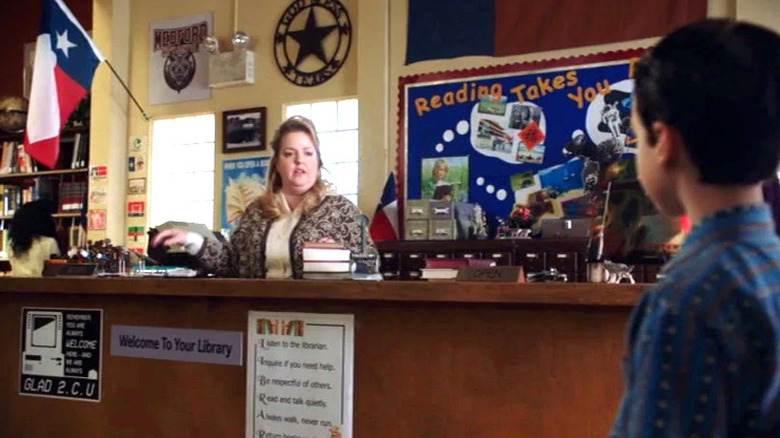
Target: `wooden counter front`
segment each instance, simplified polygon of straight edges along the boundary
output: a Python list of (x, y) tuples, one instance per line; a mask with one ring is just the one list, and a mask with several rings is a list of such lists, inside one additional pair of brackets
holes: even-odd
[[(613, 420), (622, 390), (621, 360), (624, 350), (624, 333), (631, 308), (646, 285), (556, 284), (497, 284), (450, 282), (329, 282), (220, 279), (100, 279), (82, 278), (30, 279), (0, 277), (0, 330), (7, 342), (0, 355), (0, 436), (41, 437), (245, 437), (246, 367), (109, 356), (111, 325), (128, 325), (217, 330), (245, 331), (249, 310), (355, 314), (355, 367), (354, 432), (355, 438), (408, 437), (605, 437)], [(19, 395), (21, 307), (86, 308), (103, 309), (102, 401), (94, 403)]]

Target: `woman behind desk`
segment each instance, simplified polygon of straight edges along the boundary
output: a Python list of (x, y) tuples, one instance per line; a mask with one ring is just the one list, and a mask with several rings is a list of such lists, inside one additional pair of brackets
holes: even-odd
[[(319, 147), (319, 142), (313, 123), (302, 117), (292, 117), (281, 124), (272, 140), (273, 155), (269, 167), (267, 191), (246, 209), (228, 244), (207, 240), (197, 234), (175, 229), (161, 231), (153, 240), (153, 246), (183, 244), (189, 253), (196, 255), (206, 270), (219, 276), (273, 278), (303, 278), (302, 245), (307, 242), (337, 242), (355, 253), (361, 251), (361, 227), (358, 217), (360, 211), (347, 199), (330, 191), (321, 177), (322, 162)], [(373, 250), (373, 244), (367, 234), (368, 246)]]
[(60, 253), (56, 239), (57, 235), (55, 223), (52, 214), (54, 210), (50, 202), (42, 199), (24, 204), (14, 214), (9, 232), (10, 247), (9, 258), (11, 265), (11, 276), (41, 277), (45, 263), (52, 255), (59, 255)]

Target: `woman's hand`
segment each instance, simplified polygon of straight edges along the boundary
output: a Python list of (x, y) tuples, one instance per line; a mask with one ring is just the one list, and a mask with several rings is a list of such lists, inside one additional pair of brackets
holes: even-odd
[(175, 244), (179, 244), (184, 245), (187, 243), (187, 238), (188, 232), (183, 230), (175, 229), (169, 229), (160, 232), (153, 238), (152, 242), (152, 246), (171, 246)]

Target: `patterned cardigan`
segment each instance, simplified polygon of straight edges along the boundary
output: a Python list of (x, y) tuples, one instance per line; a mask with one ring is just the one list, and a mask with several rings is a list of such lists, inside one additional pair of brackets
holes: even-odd
[[(247, 208), (228, 243), (221, 243), (211, 240), (206, 240), (198, 255), (201, 264), (209, 272), (221, 277), (264, 278), (266, 274), (265, 263), (265, 252), (267, 236), (274, 219), (262, 218), (259, 203), (256, 201)], [(289, 245), (293, 278), (302, 278), (303, 263), (302, 258), (302, 245), (306, 242), (313, 242), (330, 239), (343, 245), (354, 253), (361, 252), (361, 228), (358, 216), (360, 212), (357, 207), (344, 197), (339, 195), (327, 195), (308, 215), (302, 216), (291, 233)], [(375, 250), (374, 244), (366, 233), (366, 250)]]

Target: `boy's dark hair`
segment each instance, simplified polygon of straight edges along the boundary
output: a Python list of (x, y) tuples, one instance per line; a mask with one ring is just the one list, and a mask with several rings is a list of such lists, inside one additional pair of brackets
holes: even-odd
[(684, 26), (664, 38), (635, 67), (635, 105), (652, 144), (657, 141), (651, 128), (654, 121), (662, 121), (677, 129), (700, 173), (702, 182), (725, 185), (755, 184), (776, 173), (780, 156), (780, 35), (756, 25), (721, 19), (712, 19)]
[(17, 210), (13, 217), (9, 232), (9, 238), (14, 254), (18, 256), (26, 253), (30, 248), (35, 237), (41, 236), (57, 238), (57, 234), (55, 224), (52, 215), (55, 210), (53, 202), (46, 200), (37, 200), (25, 204)]

